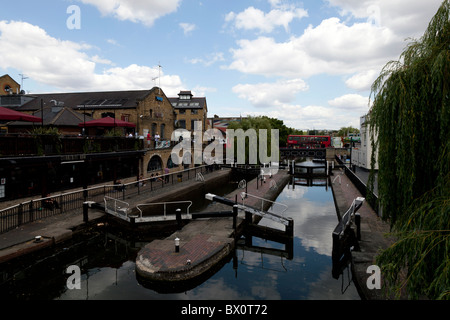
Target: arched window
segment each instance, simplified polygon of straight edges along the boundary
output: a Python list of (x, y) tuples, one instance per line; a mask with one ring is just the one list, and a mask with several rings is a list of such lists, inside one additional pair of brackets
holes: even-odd
[(162, 161), (159, 155), (154, 155), (150, 160), (147, 167), (147, 172), (153, 171), (157, 171), (162, 169)]

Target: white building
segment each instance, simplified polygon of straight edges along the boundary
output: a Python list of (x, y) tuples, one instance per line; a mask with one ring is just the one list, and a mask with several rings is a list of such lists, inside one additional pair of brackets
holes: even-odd
[[(372, 142), (371, 138), (370, 127), (368, 121), (368, 115), (363, 115), (365, 116), (360, 117), (360, 143), (355, 145), (352, 149), (352, 153), (351, 158), (354, 165), (367, 169), (371, 169)], [(375, 170), (378, 170), (378, 152), (375, 156)]]

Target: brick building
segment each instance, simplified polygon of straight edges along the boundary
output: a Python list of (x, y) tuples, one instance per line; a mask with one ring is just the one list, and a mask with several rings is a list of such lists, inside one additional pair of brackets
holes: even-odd
[(20, 84), (19, 84), (7, 74), (0, 76), (0, 96), (2, 96), (14, 94), (19, 94), (20, 92)]
[(175, 128), (180, 128), (188, 130), (192, 133), (195, 129), (194, 125), (195, 121), (201, 122), (201, 131), (204, 132), (207, 128), (207, 105), (205, 97), (194, 97), (191, 91), (180, 91), (177, 97), (170, 97), (169, 100), (174, 110), (175, 116)]

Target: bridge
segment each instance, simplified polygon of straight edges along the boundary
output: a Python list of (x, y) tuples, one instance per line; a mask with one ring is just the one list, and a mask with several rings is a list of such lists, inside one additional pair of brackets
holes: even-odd
[(280, 155), (283, 157), (311, 157), (317, 159), (326, 159), (326, 148), (308, 149), (304, 148), (300, 149), (288, 148), (280, 148)]

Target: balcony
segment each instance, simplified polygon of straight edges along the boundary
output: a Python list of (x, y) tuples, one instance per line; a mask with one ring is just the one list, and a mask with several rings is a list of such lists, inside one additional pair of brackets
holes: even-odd
[(0, 135), (0, 157), (23, 156), (63, 155), (64, 154), (79, 154), (124, 151), (131, 151), (144, 150), (144, 140), (132, 138), (124, 137), (70, 136), (40, 135), (6, 134), (8, 135)]

